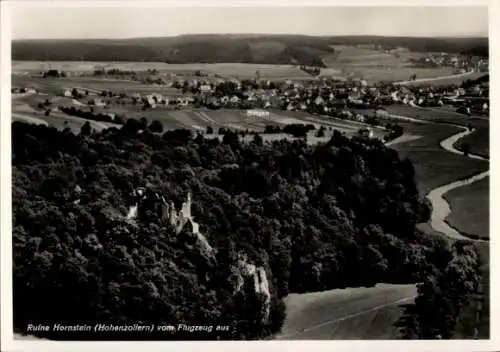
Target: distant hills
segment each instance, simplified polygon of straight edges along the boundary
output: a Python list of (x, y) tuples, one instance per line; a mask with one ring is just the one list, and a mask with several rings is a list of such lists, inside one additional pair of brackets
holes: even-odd
[(430, 52), (469, 53), (482, 56), (488, 56), (488, 38), (421, 38), (399, 37), (357, 36), (327, 37), (294, 35), (224, 35), (185, 35), (174, 37), (84, 40), (80, 39), (56, 40), (13, 40), (12, 45), (12, 60), (54, 61), (151, 61), (173, 63), (247, 63), (270, 64), (300, 64), (324, 67), (323, 58), (334, 53), (333, 45), (348, 45), (369, 44), (380, 45), (386, 49), (404, 47), (415, 52)]

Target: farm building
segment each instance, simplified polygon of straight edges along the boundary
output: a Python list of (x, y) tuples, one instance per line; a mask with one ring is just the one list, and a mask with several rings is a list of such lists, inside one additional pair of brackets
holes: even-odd
[(258, 117), (265, 118), (270, 116), (270, 115), (269, 111), (257, 109), (251, 109), (246, 111), (246, 115), (249, 117)]
[(206, 84), (200, 86), (200, 92), (203, 94), (207, 94), (212, 92), (212, 87), (210, 85)]

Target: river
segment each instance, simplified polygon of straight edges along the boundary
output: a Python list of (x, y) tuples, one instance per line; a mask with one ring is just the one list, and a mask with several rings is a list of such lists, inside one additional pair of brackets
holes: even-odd
[[(432, 204), (432, 211), (430, 225), (436, 231), (444, 234), (453, 239), (470, 239), (462, 234), (454, 228), (448, 224), (446, 220), (451, 211), (449, 203), (443, 196), (448, 192), (459, 187), (466, 186), (483, 179), (489, 176), (490, 171), (488, 170), (472, 176), (466, 179), (458, 180), (436, 188), (430, 191), (426, 196)], [(455, 125), (455, 126), (464, 130), (441, 141), (440, 146), (448, 152), (465, 156), (463, 152), (455, 148), (454, 145), (458, 140), (474, 132), (474, 129), (470, 130), (460, 125)], [(467, 157), (474, 159), (482, 160), (488, 162), (488, 159), (480, 156), (468, 153)]]
[[(454, 189), (474, 183), (489, 176), (489, 170), (477, 174), (465, 179), (457, 180), (433, 189), (425, 196), (432, 203), (432, 210), (430, 224), (434, 230), (447, 236), (453, 239), (463, 239), (472, 240), (464, 235), (448, 224), (446, 220), (451, 211), (449, 203), (443, 196), (448, 192)], [(445, 150), (451, 153), (465, 156), (463, 152), (455, 148), (454, 145), (460, 139), (474, 132), (475, 128), (470, 130), (464, 126), (450, 123), (434, 123), (431, 121), (422, 120), (399, 115), (390, 114), (389, 117), (405, 121), (429, 124), (443, 124), (453, 126), (463, 130), (445, 139), (440, 142), (440, 146)], [(481, 156), (469, 153), (467, 157), (478, 160), (489, 161), (488, 159)], [(485, 240), (477, 240), (476, 241), (482, 242)], [(388, 142), (386, 145), (389, 146)]]

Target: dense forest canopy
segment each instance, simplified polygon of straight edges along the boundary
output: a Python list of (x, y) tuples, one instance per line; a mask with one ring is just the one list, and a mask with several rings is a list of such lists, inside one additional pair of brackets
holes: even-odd
[(297, 35), (183, 35), (185, 36), (152, 38), (83, 40), (15, 40), (12, 44), (12, 60), (61, 61), (142, 61), (176, 63), (249, 63), (272, 64), (298, 64), (324, 67), (323, 58), (335, 52), (330, 45), (347, 45), (370, 44), (379, 45), (386, 49), (403, 47), (415, 52), (429, 52), (466, 53), (482, 56), (488, 56), (488, 38), (427, 38), (364, 36), (348, 36), (328, 37)]
[[(242, 143), (236, 134), (227, 132), (222, 142), (181, 130), (153, 133), (132, 118), (119, 129), (113, 128), (94, 134), (86, 130), (79, 135), (49, 127), (12, 122), (12, 137), (14, 305), (15, 327), (22, 332), (28, 323), (57, 322), (76, 324), (99, 321), (103, 323), (206, 324), (232, 325), (228, 331), (211, 333), (126, 335), (130, 339), (251, 339), (262, 338), (278, 332), (285, 318), (283, 297), (292, 292), (306, 292), (353, 286), (371, 286), (378, 282), (415, 283), (444, 271), (454, 254), (443, 238), (428, 236), (416, 230), (416, 224), (428, 220), (431, 211), (416, 190), (412, 163), (378, 141), (335, 134), (328, 143), (311, 146), (302, 140), (265, 142), (257, 135), (253, 142)], [(191, 213), (195, 221), (177, 227), (175, 208)], [(39, 333), (54, 338), (97, 339), (82, 332), (73, 334)], [(119, 333), (99, 337), (105, 339), (123, 338)], [(192, 198), (192, 206), (186, 206), (189, 193)]]

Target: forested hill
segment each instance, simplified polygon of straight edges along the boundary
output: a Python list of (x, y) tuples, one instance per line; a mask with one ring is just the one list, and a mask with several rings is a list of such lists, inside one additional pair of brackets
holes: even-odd
[(339, 44), (347, 45), (366, 44), (382, 45), (386, 49), (404, 47), (416, 52), (444, 52), (457, 53), (463, 51), (488, 54), (488, 38), (426, 38), (359, 36), (323, 37), (296, 35), (242, 35), (186, 35), (174, 37), (140, 38), (119, 40), (115, 39), (89, 40), (15, 40), (12, 44), (12, 60), (60, 61), (154, 61), (172, 63), (249, 63), (272, 64), (299, 64), (324, 66), (322, 59), (334, 52), (330, 45)]
[(236, 134), (227, 133), (222, 141), (205, 139), (186, 130), (169, 131), (161, 135), (151, 133), (138, 121), (129, 119), (123, 128), (92, 134), (86, 129), (79, 135), (47, 127), (14, 122), (12, 128), (14, 306), (15, 328), (24, 332), (28, 323), (65, 323), (70, 325), (87, 323), (152, 324), (230, 325), (229, 331), (168, 334), (110, 334), (37, 332), (39, 336), (72, 339), (247, 339), (262, 338), (279, 331), (285, 316), (282, 298), (290, 292), (305, 292), (352, 286), (371, 286), (378, 282), (413, 283), (444, 270), (453, 256), (443, 238), (426, 236), (416, 231), (415, 224), (428, 219), (430, 210), (421, 200), (415, 186), (413, 166), (409, 160), (400, 160), (397, 152), (376, 141), (345, 137), (338, 133), (325, 145), (310, 146), (301, 140), (264, 143), (258, 135), (253, 142), (241, 144)]

